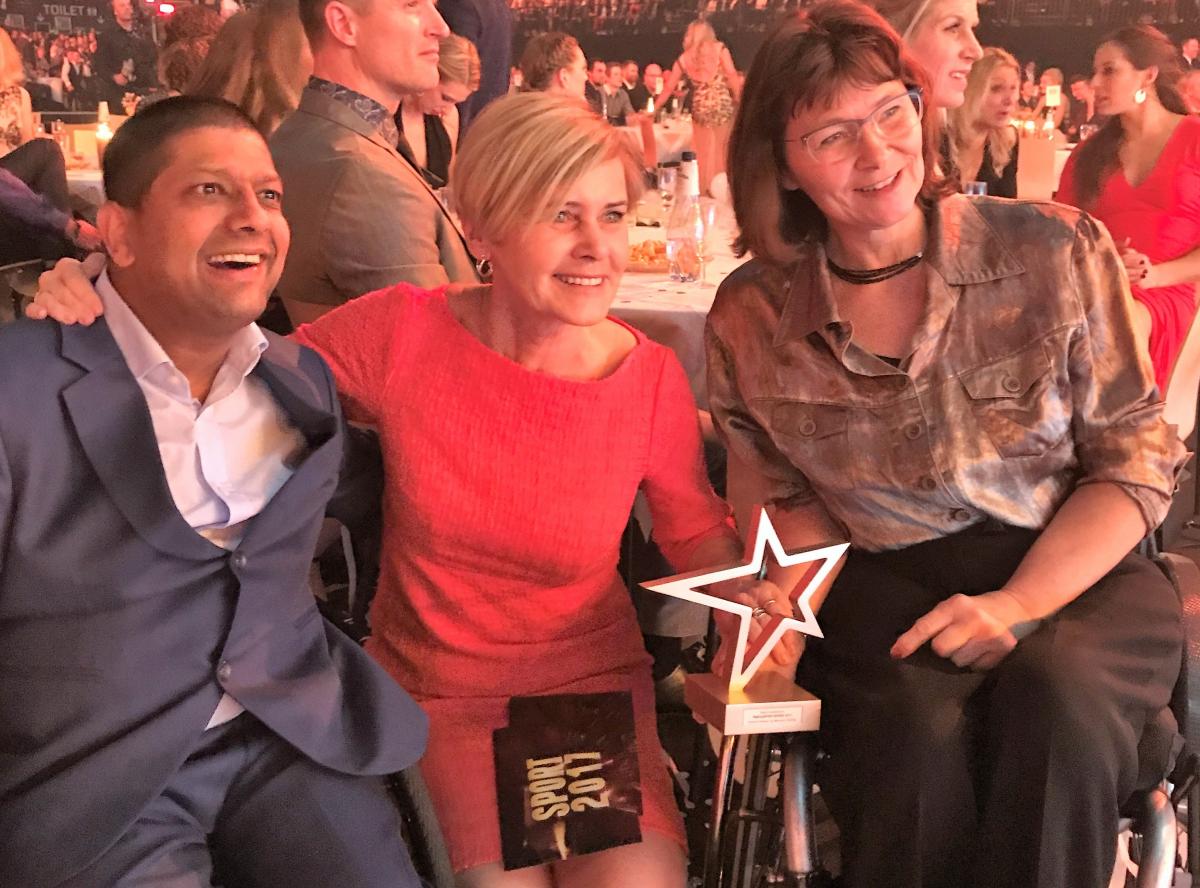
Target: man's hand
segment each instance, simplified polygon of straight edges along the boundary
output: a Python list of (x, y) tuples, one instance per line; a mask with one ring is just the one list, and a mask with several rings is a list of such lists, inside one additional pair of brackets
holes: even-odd
[(26, 315), (30, 318), (40, 320), (48, 317), (65, 324), (76, 324), (89, 325), (103, 313), (103, 306), (99, 297), (92, 285), (92, 280), (103, 270), (106, 259), (103, 254), (95, 253), (88, 257), (83, 263), (67, 258), (59, 260), (54, 267), (40, 276), (38, 290), (33, 301), (26, 308)]
[(949, 659), (959, 667), (985, 671), (995, 667), (1015, 648), (1017, 642), (1035, 629), (1038, 623), (1012, 594), (1004, 589), (975, 596), (955, 595), (943, 601), (922, 617), (896, 641), (890, 653), (896, 659), (907, 658), (927, 641), (936, 655)]

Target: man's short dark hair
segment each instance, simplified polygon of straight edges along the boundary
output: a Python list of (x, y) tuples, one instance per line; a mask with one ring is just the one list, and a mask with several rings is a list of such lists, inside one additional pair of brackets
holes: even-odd
[(1082, 81), (1090, 83), (1090, 76), (1080, 73), (1076, 73), (1070, 77), (1069, 86)]
[(237, 106), (222, 99), (192, 96), (178, 96), (159, 101), (137, 112), (117, 130), (104, 154), (103, 167), (103, 184), (107, 199), (128, 208), (137, 208), (155, 180), (170, 161), (170, 143), (178, 136), (201, 128), (214, 127), (249, 130), (262, 137), (253, 121)]

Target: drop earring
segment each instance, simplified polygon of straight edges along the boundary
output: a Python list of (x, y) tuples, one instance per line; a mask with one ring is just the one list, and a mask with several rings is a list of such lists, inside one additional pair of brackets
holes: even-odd
[(1139, 105), (1143, 104), (1146, 100), (1147, 94), (1145, 88), (1139, 88), (1134, 94), (1134, 102)]

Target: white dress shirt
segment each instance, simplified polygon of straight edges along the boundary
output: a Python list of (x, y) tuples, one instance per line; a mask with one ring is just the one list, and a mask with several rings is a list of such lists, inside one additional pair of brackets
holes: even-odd
[[(303, 439), (262, 380), (250, 375), (269, 343), (256, 324), (249, 324), (236, 334), (204, 403), (193, 398), (187, 379), (116, 291), (105, 271), (96, 283), (109, 330), (146, 399), (170, 493), (180, 514), (195, 531), (220, 547), (234, 549), (242, 539), (247, 521), (257, 515), (292, 474), (291, 459), (303, 447)], [(207, 727), (211, 728), (237, 717), (244, 709), (230, 695), (224, 694)]]

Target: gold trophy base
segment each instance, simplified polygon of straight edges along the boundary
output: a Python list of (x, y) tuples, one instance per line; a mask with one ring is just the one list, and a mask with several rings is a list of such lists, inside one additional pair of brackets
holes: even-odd
[(725, 736), (812, 731), (819, 729), (821, 701), (783, 676), (768, 672), (759, 672), (741, 691), (731, 691), (726, 680), (712, 674), (688, 675), (685, 686), (685, 701), (694, 713)]

